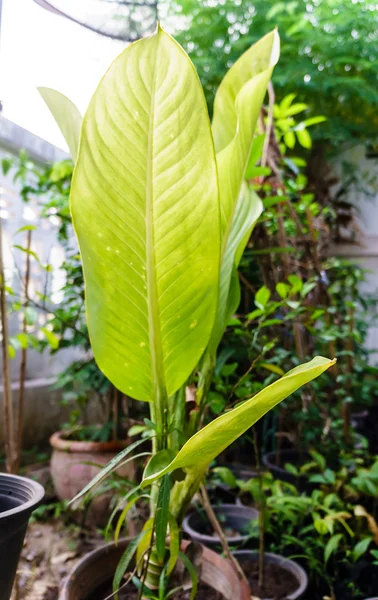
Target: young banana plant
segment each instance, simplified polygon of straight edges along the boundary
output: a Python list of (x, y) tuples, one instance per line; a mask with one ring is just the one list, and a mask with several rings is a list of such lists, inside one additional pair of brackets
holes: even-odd
[[(272, 72), (280, 54), (278, 31), (272, 31), (243, 54), (227, 73), (215, 97), (213, 122), (211, 127), (201, 84), (191, 61), (182, 48), (160, 26), (154, 35), (131, 44), (111, 65), (94, 94), (82, 123), (75, 106), (60, 93), (44, 88), (40, 90), (65, 136), (76, 164), (71, 189), (71, 212), (82, 258), (85, 279), (88, 326), (95, 360), (111, 382), (126, 394), (150, 404), (153, 427), (153, 457), (147, 465), (141, 487), (153, 486), (152, 516), (142, 537), (157, 542), (149, 558), (154, 567), (145, 583), (153, 587), (165, 561), (165, 537), (169, 523), (171, 539), (178, 539), (174, 533), (212, 460), (274, 406), (326, 370), (335, 362), (321, 357), (297, 367), (253, 397), (196, 432), (215, 364), (217, 348), (229, 319), (239, 303), (239, 287), (236, 270), (252, 230), (263, 208), (260, 200), (247, 184), (245, 178), (261, 107)], [(187, 428), (183, 388), (193, 372), (199, 373), (196, 416)], [(173, 434), (179, 430), (193, 433), (184, 444)], [(124, 458), (125, 452), (105, 469), (105, 475)], [(105, 476), (101, 473), (83, 493)], [(178, 552), (171, 552), (170, 571)], [(145, 549), (146, 540), (138, 545)]]

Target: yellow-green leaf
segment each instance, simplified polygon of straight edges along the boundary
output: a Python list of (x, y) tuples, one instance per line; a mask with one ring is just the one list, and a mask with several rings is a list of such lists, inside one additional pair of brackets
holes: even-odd
[(69, 148), (73, 161), (76, 162), (78, 150), (82, 117), (77, 107), (71, 100), (61, 93), (53, 89), (45, 87), (39, 87), (38, 90), (53, 116), (65, 139)]
[(203, 91), (192, 63), (181, 47), (159, 27), (155, 35), (131, 44), (113, 63), (94, 94), (83, 122), (79, 152), (72, 183), (71, 207), (83, 261), (86, 289), (88, 325), (95, 358), (103, 372), (119, 389), (137, 399), (148, 401), (166, 394), (171, 395), (183, 384), (198, 362), (208, 342), (215, 315), (219, 273), (220, 236), (219, 229), (219, 208), (216, 164), (209, 120)]
[(320, 375), (337, 362), (321, 357), (315, 357), (314, 359), (295, 368), (290, 371), (277, 381), (268, 386), (253, 397), (232, 410), (220, 416), (190, 438), (181, 449), (173, 461), (161, 471), (143, 480), (141, 487), (148, 485), (154, 480), (163, 475), (178, 468), (189, 470), (194, 469), (198, 472), (205, 471), (212, 460), (255, 423), (259, 419), (271, 409), (298, 389)]
[(230, 229), (251, 153), (257, 122), (265, 95), (268, 83), (279, 57), (279, 36), (275, 29), (265, 36), (255, 44), (240, 57), (226, 74), (218, 89), (214, 103), (214, 114), (212, 127), (218, 165), (221, 212), (221, 229), (224, 248), (227, 242), (228, 233)]

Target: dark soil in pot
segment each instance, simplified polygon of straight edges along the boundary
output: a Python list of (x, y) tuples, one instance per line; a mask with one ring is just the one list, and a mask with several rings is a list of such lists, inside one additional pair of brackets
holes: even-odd
[[(219, 593), (208, 585), (200, 583), (197, 590), (196, 600), (221, 600), (225, 597), (219, 595)], [(113, 593), (112, 582), (110, 581), (102, 586), (87, 598), (84, 600), (103, 600)], [(119, 600), (138, 600), (138, 591), (136, 587), (131, 584), (118, 593)], [(174, 600), (190, 600), (190, 591), (181, 590), (171, 597)]]
[(240, 550), (233, 553), (241, 565), (250, 585), (252, 596), (256, 596), (262, 600), (272, 600), (281, 599), (294, 600), (300, 598), (306, 590), (308, 582), (306, 573), (298, 564), (293, 561), (272, 553), (264, 553), (264, 583), (261, 589), (258, 584), (259, 564), (258, 566), (259, 556), (257, 551)]
[[(118, 563), (130, 540), (120, 540), (118, 547), (114, 544), (105, 545), (88, 554), (78, 562), (64, 582), (60, 593), (59, 600), (104, 600), (104, 596), (111, 587), (111, 582)], [(240, 580), (231, 562), (222, 557), (204, 546), (203, 551), (200, 578), (202, 600), (216, 600), (216, 595), (219, 600), (223, 597), (226, 600), (250, 600), (250, 594), (247, 585)], [(132, 596), (133, 587), (130, 587), (130, 592), (121, 600), (134, 600)], [(176, 598), (180, 600), (187, 600), (188, 596), (180, 592)], [(184, 552), (188, 544), (188, 541), (183, 541), (181, 547)]]
[[(249, 536), (249, 530), (251, 525), (251, 521), (256, 521), (258, 517), (258, 511), (253, 508), (235, 504), (225, 504), (212, 507), (222, 527), (228, 542), (232, 546), (239, 545), (246, 542)], [(183, 523), (183, 530), (189, 535), (191, 539), (200, 543), (206, 546), (214, 548), (219, 547), (219, 539), (207, 517), (204, 510), (195, 511), (186, 516)]]

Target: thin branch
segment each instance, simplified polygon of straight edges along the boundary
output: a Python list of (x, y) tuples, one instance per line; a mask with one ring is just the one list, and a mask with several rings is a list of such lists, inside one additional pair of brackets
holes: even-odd
[(201, 492), (202, 503), (206, 513), (212, 525), (214, 530), (219, 537), (223, 550), (228, 558), (232, 563), (236, 570), (241, 580), (244, 580), (249, 589), (249, 583), (239, 563), (235, 557), (231, 552), (226, 538), (221, 526), (211, 505), (207, 491), (203, 483), (200, 488)]
[[(25, 385), (27, 361), (27, 345), (23, 344), (21, 351), (20, 378), (19, 383), (18, 419), (17, 430), (17, 471), (20, 465), (21, 454), (23, 434), (24, 407), (25, 399)], [(26, 258), (25, 281), (25, 296), (28, 297), (29, 284), (30, 280), (30, 252), (27, 251)], [(27, 230), (27, 241), (26, 246), (28, 251), (31, 249), (32, 230)], [(26, 311), (24, 311), (22, 331), (25, 337), (27, 333), (27, 324)], [(26, 310), (28, 305), (28, 301), (26, 300), (24, 305)]]
[(2, 238), (3, 228), (3, 220), (0, 216), (0, 305), (2, 332), (3, 375), (3, 393), (4, 415), (4, 437), (6, 453), (6, 464), (8, 473), (14, 473), (16, 470), (16, 451), (13, 406), (9, 364), (8, 345), (9, 336), (8, 331), (5, 282), (3, 256), (3, 242)]

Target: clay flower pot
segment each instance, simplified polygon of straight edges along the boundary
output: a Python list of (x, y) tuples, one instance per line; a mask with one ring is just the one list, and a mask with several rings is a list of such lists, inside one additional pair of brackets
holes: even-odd
[[(101, 469), (105, 465), (128, 445), (127, 441), (93, 442), (77, 441), (67, 439), (70, 432), (59, 431), (53, 434), (50, 439), (50, 443), (53, 449), (50, 466), (52, 479), (57, 497), (61, 500), (70, 500), (84, 488)], [(89, 511), (90, 520), (96, 525), (106, 524), (110, 499), (109, 493), (95, 498), (91, 503)], [(120, 475), (132, 480), (135, 475), (135, 466), (131, 461), (116, 471)]]
[(41, 502), (44, 496), (44, 488), (38, 483), (24, 477), (0, 473), (0, 600), (9, 600), (28, 523), (31, 513)]
[[(213, 506), (213, 509), (222, 526), (225, 531), (225, 536), (230, 546), (240, 545), (248, 540), (248, 527), (251, 521), (257, 520), (258, 516), (258, 510), (238, 504), (222, 504), (217, 506)], [(206, 515), (203, 511), (193, 511), (186, 516), (183, 522), (183, 530), (190, 536), (192, 540), (212, 548), (218, 548), (220, 543), (219, 537), (215, 534), (212, 535), (212, 527), (208, 532), (209, 524)], [(227, 535), (227, 529), (235, 530), (235, 534)]]
[[(113, 543), (94, 550), (79, 561), (64, 582), (58, 600), (85, 600), (96, 597), (96, 593), (106, 582), (111, 582), (118, 563), (130, 540), (126, 539), (120, 541), (117, 546)], [(210, 586), (227, 600), (250, 600), (249, 590), (245, 583), (240, 580), (231, 562), (207, 548), (203, 548), (202, 565), (200, 577), (201, 582)], [(184, 550), (188, 543), (184, 541), (181, 546)]]

